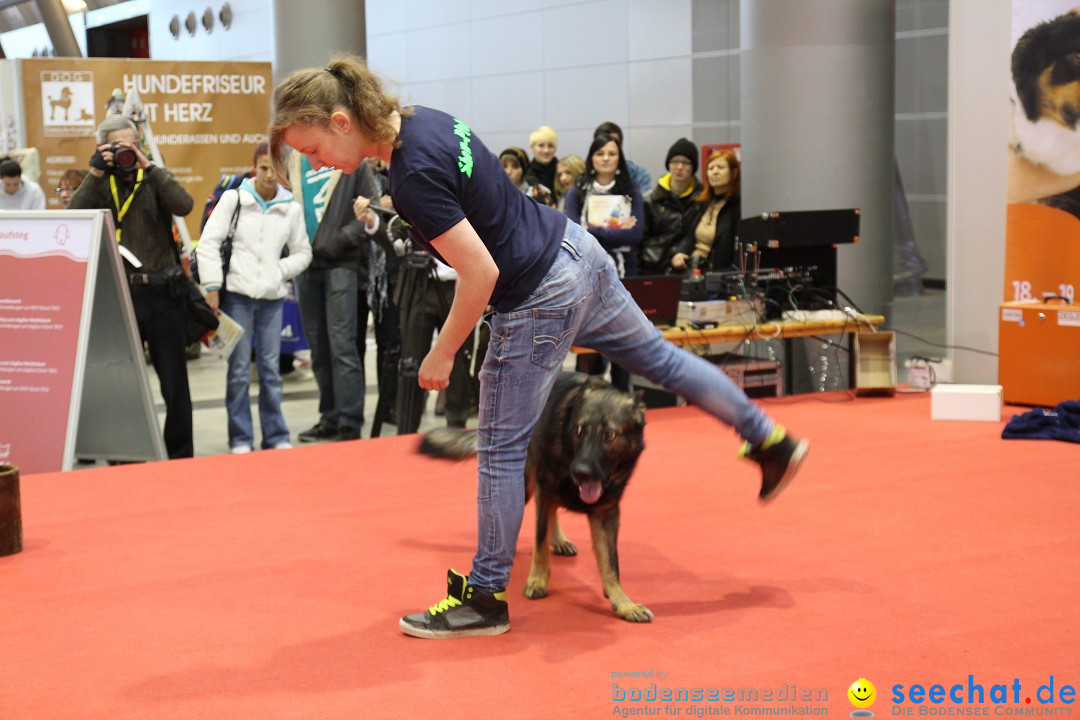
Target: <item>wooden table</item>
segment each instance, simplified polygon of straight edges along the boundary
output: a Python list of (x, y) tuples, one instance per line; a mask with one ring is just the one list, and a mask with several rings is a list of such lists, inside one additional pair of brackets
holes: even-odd
[[(679, 346), (693, 346), (717, 343), (778, 339), (786, 341), (796, 338), (838, 334), (849, 335), (849, 350), (853, 349), (854, 337), (857, 332), (871, 331), (886, 322), (884, 316), (856, 314), (843, 319), (794, 321), (776, 321), (764, 322), (753, 325), (727, 325), (705, 329), (678, 327), (662, 329), (662, 334), (665, 339)], [(784, 380), (786, 389), (792, 387), (792, 362), (784, 362)], [(570, 349), (576, 353), (593, 353), (592, 349), (575, 346)], [(854, 368), (849, 362), (849, 388), (854, 386)], [(790, 358), (790, 345), (785, 341), (785, 350)]]
[(707, 344), (718, 342), (735, 342), (746, 340), (786, 339), (843, 333), (850, 334), (869, 330), (884, 323), (884, 315), (860, 315), (838, 320), (778, 321), (760, 323), (754, 326), (740, 325), (721, 326), (716, 328), (704, 329), (677, 327), (663, 330), (663, 337), (679, 346)]

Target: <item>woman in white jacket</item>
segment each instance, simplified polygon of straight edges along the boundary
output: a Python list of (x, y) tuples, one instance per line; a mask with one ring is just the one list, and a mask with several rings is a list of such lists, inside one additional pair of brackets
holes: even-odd
[[(224, 193), (206, 224), (196, 250), (201, 279), (207, 291), (207, 304), (223, 311), (243, 327), (246, 335), (254, 340), (257, 372), (259, 379), (259, 410), (263, 449), (290, 448), (289, 433), (281, 408), (282, 386), (279, 365), (283, 300), (287, 292), (286, 283), (307, 268), (312, 256), (300, 205), (292, 201), (292, 194), (278, 184), (268, 152), (268, 145), (264, 143), (254, 152), (254, 176), (244, 181), (240, 188)], [(225, 404), (228, 416), (229, 445), (233, 453), (245, 453), (253, 450), (254, 440), (249, 394), (251, 354), (248, 342), (242, 342), (229, 356)], [(221, 246), (228, 232), (238, 202), (239, 210), (226, 277), (222, 268)], [(285, 246), (289, 251), (286, 257), (281, 256)]]

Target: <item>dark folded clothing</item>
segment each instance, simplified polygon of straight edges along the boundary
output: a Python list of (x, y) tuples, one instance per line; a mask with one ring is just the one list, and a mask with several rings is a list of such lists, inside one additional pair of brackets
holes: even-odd
[(1004, 439), (1049, 439), (1080, 443), (1080, 400), (1069, 400), (1061, 403), (1052, 409), (1036, 408), (1024, 413), (1016, 415), (1008, 422), (1002, 433)]

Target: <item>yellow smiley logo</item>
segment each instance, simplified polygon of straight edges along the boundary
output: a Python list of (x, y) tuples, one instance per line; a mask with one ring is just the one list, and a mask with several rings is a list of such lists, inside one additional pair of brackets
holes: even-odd
[(867, 708), (873, 704), (876, 698), (876, 688), (872, 683), (864, 678), (860, 678), (851, 685), (848, 690), (848, 697), (852, 705), (857, 708)]

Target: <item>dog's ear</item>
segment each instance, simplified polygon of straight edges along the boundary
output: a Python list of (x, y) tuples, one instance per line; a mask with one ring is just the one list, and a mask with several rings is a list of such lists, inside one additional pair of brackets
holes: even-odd
[(644, 391), (638, 390), (633, 393), (633, 399), (634, 421), (639, 427), (643, 427), (645, 424), (645, 412), (647, 408), (644, 399)]
[(1033, 122), (1037, 120), (1040, 113), (1041, 91), (1038, 78), (1040, 72), (1044, 69), (1043, 64), (1048, 61), (1042, 50), (1031, 37), (1033, 30), (1029, 30), (1017, 43), (1013, 51), (1011, 65), (1013, 80), (1018, 99), (1026, 117)]
[[(1045, 89), (1043, 76), (1046, 71), (1059, 65), (1062, 60), (1075, 54), (1077, 33), (1080, 28), (1080, 13), (1072, 10), (1053, 19), (1038, 24), (1028, 29), (1015, 44), (1011, 58), (1011, 67), (1014, 86), (1023, 111), (1028, 120), (1035, 122), (1042, 116)], [(1053, 84), (1066, 84), (1070, 79), (1059, 79)], [(1051, 70), (1056, 74), (1060, 71)]]

